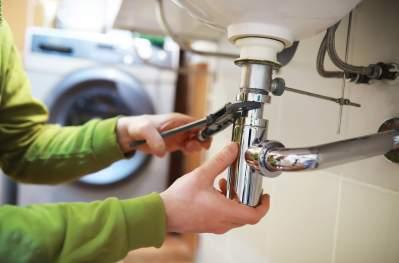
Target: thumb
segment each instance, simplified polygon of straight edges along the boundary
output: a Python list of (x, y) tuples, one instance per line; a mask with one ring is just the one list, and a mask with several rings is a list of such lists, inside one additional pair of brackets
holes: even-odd
[(215, 178), (236, 160), (238, 152), (238, 143), (231, 143), (226, 146), (215, 156), (196, 169), (196, 172), (200, 174), (207, 182), (213, 182)]

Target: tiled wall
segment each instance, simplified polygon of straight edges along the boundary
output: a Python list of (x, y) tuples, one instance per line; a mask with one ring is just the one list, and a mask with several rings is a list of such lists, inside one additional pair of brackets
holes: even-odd
[[(274, 179), (264, 179), (264, 188), (271, 196), (271, 208), (267, 216), (257, 225), (234, 230), (222, 236), (203, 234), (197, 262), (266, 262), (281, 263), (368, 262), (399, 262), (399, 166), (388, 162), (382, 156), (370, 159), (321, 171), (301, 173), (286, 173)], [(344, 84), (347, 95), (351, 100), (362, 104), (362, 108), (344, 107), (341, 133), (337, 135), (339, 105), (294, 94), (285, 93), (281, 98), (273, 98), (272, 103), (265, 108), (265, 117), (270, 121), (269, 138), (276, 139), (288, 146), (307, 146), (376, 132), (379, 126), (385, 119), (399, 115), (399, 83), (386, 83), (380, 82), (369, 85), (356, 85), (338, 80), (325, 79), (318, 76), (315, 67), (316, 54), (323, 34), (302, 41), (294, 60), (279, 73), (291, 87), (319, 93), (330, 96), (339, 97)], [(348, 59), (352, 64), (367, 64), (383, 61), (399, 61), (399, 0), (366, 0), (354, 10), (352, 28), (350, 36)], [(239, 83), (239, 69), (233, 65), (231, 61), (218, 61), (217, 68), (219, 74), (212, 89), (212, 110), (233, 99)], [(345, 19), (339, 29), (337, 36), (337, 46), (343, 58), (346, 40), (347, 19)], [(227, 143), (231, 130), (216, 137), (210, 156)], [(228, 44), (221, 44), (225, 49)]]

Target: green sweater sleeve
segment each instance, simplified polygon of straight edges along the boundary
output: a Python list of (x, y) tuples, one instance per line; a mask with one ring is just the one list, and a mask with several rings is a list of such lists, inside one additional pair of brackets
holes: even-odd
[[(139, 198), (127, 200), (110, 199), (92, 203), (76, 203), (45, 205), (35, 205), (26, 207), (0, 206), (0, 262), (114, 262), (126, 255), (128, 251), (139, 247), (160, 246), (163, 241), (165, 230), (165, 213), (162, 201), (158, 193)], [(70, 180), (82, 175), (102, 168), (119, 159), (124, 157), (118, 146), (115, 131), (116, 119), (90, 121), (83, 126), (62, 128), (58, 126), (46, 124), (47, 114), (45, 107), (31, 96), (29, 83), (20, 63), (20, 59), (13, 44), (8, 24), (3, 20), (0, 24), (0, 167), (9, 175), (20, 181), (35, 183), (58, 183)]]
[(126, 200), (111, 198), (104, 201), (89, 203), (75, 203), (44, 205), (35, 205), (26, 207), (0, 206), (0, 254), (1, 262), (38, 262), (42, 263), (51, 262), (90, 262), (103, 263), (115, 262), (125, 256), (131, 250), (139, 248), (152, 246), (159, 247), (163, 242), (165, 226), (164, 206), (159, 194), (153, 194), (142, 197)]
[(32, 98), (30, 91), (30, 85), (26, 75), (23, 70), (20, 60), (13, 42), (11, 33), (8, 25), (4, 19), (0, 27), (0, 166), (6, 174), (22, 182), (54, 184), (72, 180), (78, 177), (105, 167), (117, 160), (124, 158), (117, 142), (115, 130), (116, 124), (116, 119), (90, 121), (83, 126), (69, 127), (62, 128), (56, 125), (50, 125), (46, 124), (48, 116), (46, 109), (41, 103)]

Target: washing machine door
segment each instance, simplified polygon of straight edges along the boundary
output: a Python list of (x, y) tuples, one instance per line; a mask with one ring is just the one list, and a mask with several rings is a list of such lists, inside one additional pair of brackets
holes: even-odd
[[(153, 114), (154, 108), (141, 83), (134, 78), (131, 74), (115, 68), (105, 67), (81, 69), (66, 76), (59, 84), (46, 102), (50, 112), (49, 121), (52, 123), (56, 123), (64, 126), (79, 125), (95, 118), (105, 119), (121, 115), (131, 115)], [(114, 163), (108, 167), (95, 173), (84, 176), (79, 181), (86, 184), (97, 185), (109, 185), (135, 176), (148, 159), (148, 155), (137, 151), (130, 159), (121, 160)]]

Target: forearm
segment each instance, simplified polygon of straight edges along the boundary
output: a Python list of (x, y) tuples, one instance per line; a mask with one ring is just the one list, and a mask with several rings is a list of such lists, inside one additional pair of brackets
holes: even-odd
[(72, 180), (78, 177), (105, 167), (114, 161), (123, 158), (117, 142), (115, 130), (116, 119), (104, 121), (94, 121), (79, 127), (60, 128), (54, 125), (47, 125), (48, 114), (43, 104), (32, 98), (30, 91), (30, 83), (22, 67), (21, 62), (13, 42), (10, 30), (5, 20), (0, 29), (0, 153), (0, 166), (7, 174), (21, 181), (33, 183), (44, 183), (53, 184)]
[(115, 132), (116, 118), (102, 121), (97, 120), (89, 122), (82, 126), (74, 127), (61, 127), (54, 125), (42, 125), (42, 128), (36, 132), (35, 136), (23, 151), (9, 151), (3, 159), (7, 160), (3, 166), (4, 171), (9, 175), (20, 181), (32, 183), (39, 183), (54, 184), (72, 180), (86, 174), (94, 172), (111, 164), (111, 163), (124, 157), (120, 149), (116, 137)]
[(47, 205), (37, 205), (24, 208), (20, 207), (4, 206), (0, 208), (0, 258), (6, 262), (114, 262), (124, 257), (128, 251), (142, 247), (154, 246), (159, 247), (163, 242), (165, 230), (165, 219), (163, 203), (158, 194), (152, 194), (144, 197), (122, 201), (115, 199), (109, 199), (100, 202)]

